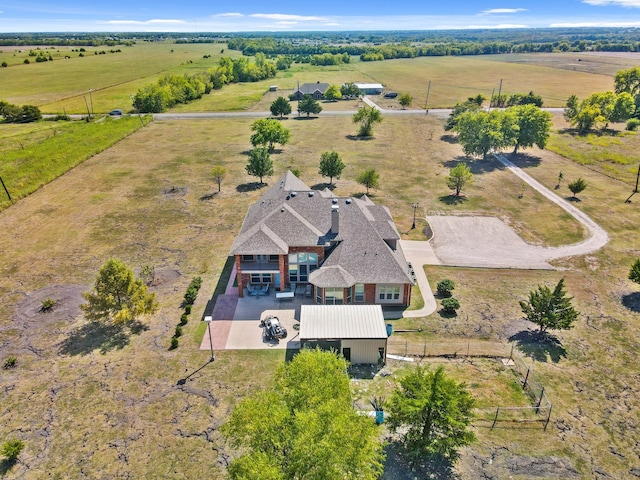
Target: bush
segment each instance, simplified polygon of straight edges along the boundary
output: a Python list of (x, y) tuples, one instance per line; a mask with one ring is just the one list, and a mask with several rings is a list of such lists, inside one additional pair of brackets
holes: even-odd
[(188, 315), (191, 313), (192, 306), (191, 305), (187, 305), (186, 307), (185, 305), (185, 314)]
[(202, 281), (201, 277), (195, 277), (191, 282), (184, 296), (184, 303), (185, 307), (191, 305), (195, 302), (199, 290), (201, 286)]
[(17, 358), (13, 356), (9, 356), (5, 361), (4, 365), (3, 363), (3, 368), (6, 369), (15, 368), (15, 367), (17, 363)]
[(16, 460), (22, 451), (24, 447), (24, 443), (19, 440), (7, 440), (0, 448), (0, 453), (7, 461), (12, 462)]
[(185, 312), (185, 314), (182, 314), (180, 321), (180, 325), (186, 325), (188, 322), (188, 316)]
[(51, 298), (47, 298), (41, 301), (41, 312), (45, 312), (49, 311), (53, 309), (57, 303), (57, 301)]
[(176, 338), (181, 336), (182, 334), (182, 326), (178, 325), (177, 327), (176, 325), (174, 337)]
[(174, 350), (174, 349), (178, 348), (179, 342), (177, 337), (172, 337), (171, 342), (170, 350)]
[(452, 280), (448, 279), (444, 279), (437, 283), (437, 293), (442, 297), (446, 298), (451, 297), (452, 293), (451, 292), (455, 289), (455, 284)]
[(626, 128), (626, 130), (631, 131), (636, 131), (640, 125), (640, 119), (634, 118), (632, 118), (627, 121)]
[(445, 313), (455, 313), (457, 309), (461, 308), (460, 307), (459, 301), (455, 298), (454, 297), (450, 297), (442, 300), (442, 306)]

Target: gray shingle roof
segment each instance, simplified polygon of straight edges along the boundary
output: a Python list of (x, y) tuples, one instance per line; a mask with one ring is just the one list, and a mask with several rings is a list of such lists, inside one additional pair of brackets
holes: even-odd
[[(355, 283), (412, 283), (404, 255), (397, 241), (395, 250), (384, 240), (397, 240), (399, 236), (388, 209), (376, 205), (366, 196), (359, 198), (327, 196), (326, 192), (313, 191), (290, 172), (286, 172), (280, 180), (263, 195), (262, 199), (249, 208), (240, 232), (231, 249), (231, 254), (282, 254), (287, 252), (288, 247), (326, 246), (325, 260), (321, 267), (310, 276), (310, 282), (321, 287), (336, 286), (351, 286)], [(331, 233), (331, 208), (337, 204), (339, 213), (339, 230), (337, 234)]]
[(329, 86), (329, 83), (324, 83), (319, 82), (315, 83), (306, 83), (302, 84), (299, 88), (294, 89), (294, 94), (298, 91), (304, 95), (308, 94), (312, 94), (317, 91), (322, 94), (326, 91)]

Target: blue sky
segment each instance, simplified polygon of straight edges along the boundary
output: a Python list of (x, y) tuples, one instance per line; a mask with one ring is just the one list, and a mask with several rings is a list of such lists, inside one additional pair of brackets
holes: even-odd
[(240, 0), (232, 1), (201, 0), (173, 1), (152, 0), (134, 1), (113, 0), (101, 1), (56, 0), (12, 1), (0, 0), (0, 32), (102, 32), (151, 31), (196, 32), (358, 30), (421, 30), (477, 28), (533, 28), (579, 26), (615, 26), (640, 27), (640, 0), (537, 0), (453, 1), (405, 0), (389, 1), (371, 0), (364, 2), (328, 0), (319, 1), (291, 0), (261, 1)]

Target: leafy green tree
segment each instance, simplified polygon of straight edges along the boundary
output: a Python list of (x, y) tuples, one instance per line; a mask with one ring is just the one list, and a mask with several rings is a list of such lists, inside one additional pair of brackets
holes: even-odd
[(360, 173), (357, 178), (356, 181), (360, 184), (366, 187), (366, 193), (368, 196), (370, 188), (379, 188), (379, 182), (380, 174), (374, 169), (369, 169)]
[(399, 380), (399, 385), (393, 393), (388, 407), (389, 417), (388, 425), (392, 432), (402, 432), (404, 449), (409, 459), (415, 461), (425, 457), (445, 459), (453, 463), (458, 459), (458, 448), (472, 443), (475, 439), (475, 435), (469, 428), (471, 423), (474, 400), (467, 390), (465, 385), (447, 377), (444, 371), (444, 367), (440, 366), (433, 372), (419, 366)]
[(343, 84), (340, 88), (342, 96), (349, 96), (358, 97), (360, 94), (360, 90), (356, 84), (352, 82), (348, 82), (348, 83)]
[(492, 150), (498, 150), (509, 144), (517, 134), (513, 115), (504, 115), (502, 111), (493, 109), (490, 113), (482, 110), (464, 112), (458, 118), (457, 124), (454, 130), (458, 132), (458, 139), (466, 155), (482, 155), (484, 160)]
[(404, 109), (412, 104), (413, 100), (413, 98), (410, 94), (406, 93), (404, 93), (399, 96), (399, 103), (402, 107)]
[(565, 118), (582, 133), (586, 132), (593, 129), (606, 129), (611, 122), (621, 122), (625, 121), (633, 115), (636, 107), (633, 96), (627, 92), (622, 92), (618, 94), (608, 90), (608, 92), (596, 92), (580, 102), (574, 94), (569, 98), (565, 110)]
[(341, 357), (331, 352), (303, 349), (291, 362), (279, 366), (272, 386), (245, 399), (236, 405), (228, 421), (220, 430), (234, 448), (241, 448), (244, 453), (229, 465), (230, 479), (293, 479), (302, 478), (314, 480), (333, 479), (376, 479), (382, 472), (383, 455), (376, 426), (370, 419), (357, 414), (353, 407), (349, 379), (346, 373), (347, 362)]
[(640, 67), (636, 66), (631, 68), (618, 71), (615, 76), (614, 81), (615, 87), (615, 92), (619, 94), (620, 93), (625, 92), (630, 94), (634, 97), (640, 95)]
[(337, 152), (333, 151), (329, 151), (321, 154), (321, 158), (319, 168), (319, 174), (325, 177), (330, 177), (329, 185), (333, 185), (333, 178), (339, 179), (341, 174), (345, 167), (345, 165), (342, 160), (340, 156)]
[(306, 113), (308, 118), (311, 114), (319, 114), (322, 110), (320, 103), (311, 96), (307, 94), (303, 96), (303, 97), (298, 103), (298, 110), (299, 114)]
[(564, 287), (564, 279), (561, 279), (556, 286), (553, 291), (548, 287), (544, 285), (539, 285), (536, 290), (530, 292), (528, 301), (521, 301), (519, 302), (526, 319), (538, 325), (540, 333), (544, 333), (549, 329), (570, 329), (580, 314), (572, 305), (573, 297), (567, 297)]
[(640, 258), (639, 258), (635, 260), (636, 261), (632, 264), (629, 275), (629, 279), (636, 283), (640, 284)]
[(373, 135), (373, 125), (377, 123), (381, 123), (383, 119), (381, 111), (377, 108), (372, 106), (365, 106), (360, 108), (359, 108), (352, 118), (353, 123), (357, 123), (360, 124), (357, 136), (362, 137), (369, 137)]
[(449, 176), (446, 177), (446, 180), (448, 188), (455, 189), (455, 195), (459, 196), (464, 186), (473, 182), (473, 175), (469, 167), (464, 163), (459, 163), (454, 167), (450, 169)]
[(212, 175), (217, 184), (219, 193), (221, 190), (221, 183), (224, 178), (225, 178), (227, 171), (224, 167), (220, 166), (214, 166), (212, 169)]
[(149, 293), (147, 287), (143, 281), (135, 278), (133, 270), (124, 263), (116, 259), (109, 259), (101, 268), (98, 274), (92, 291), (83, 293), (83, 297), (88, 302), (80, 306), (85, 313), (86, 318), (93, 321), (110, 320), (118, 324), (125, 324), (133, 321), (142, 315), (154, 313), (158, 307), (154, 293)]
[(274, 100), (271, 105), (270, 110), (273, 116), (278, 116), (281, 118), (285, 115), (290, 114), (292, 110), (290, 102), (284, 97), (281, 96)]
[(572, 182), (568, 184), (568, 187), (573, 194), (573, 198), (577, 198), (577, 194), (580, 193), (586, 189), (587, 185), (586, 181), (581, 177), (579, 177), (579, 178)]
[(325, 99), (329, 100), (330, 101), (334, 101), (338, 100), (342, 98), (342, 94), (339, 86), (338, 85), (332, 84), (327, 88), (324, 94)]
[(6, 440), (0, 448), (0, 454), (5, 458), (7, 462), (12, 463), (17, 461), (20, 454), (24, 448), (24, 443), (20, 440)]
[(552, 124), (551, 119), (552, 117), (550, 113), (542, 110), (533, 104), (525, 104), (509, 108), (515, 115), (515, 122), (517, 126), (514, 145), (514, 153), (517, 153), (519, 148), (528, 148), (534, 145), (542, 149), (545, 147), (550, 134)]
[(256, 147), (250, 152), (248, 164), (245, 167), (248, 174), (250, 175), (259, 177), (261, 186), (263, 183), (263, 177), (273, 175), (273, 162), (270, 158), (268, 149), (263, 147)]
[(263, 146), (267, 146), (270, 153), (274, 151), (276, 143), (283, 145), (283, 146), (290, 141), (290, 130), (283, 126), (281, 122), (275, 119), (258, 119), (251, 126), (251, 130), (255, 132), (251, 137), (251, 143), (254, 147)]
[(142, 113), (159, 113), (165, 111), (170, 105), (172, 101), (171, 91), (169, 87), (165, 85), (162, 87), (156, 84), (151, 84), (143, 87), (136, 92), (133, 99), (133, 105), (136, 110)]

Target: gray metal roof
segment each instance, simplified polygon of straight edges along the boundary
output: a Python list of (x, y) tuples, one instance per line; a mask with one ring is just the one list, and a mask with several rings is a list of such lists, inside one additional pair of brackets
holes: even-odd
[(387, 339), (387, 333), (383, 313), (380, 305), (302, 305), (300, 317), (300, 341), (320, 339)]
[[(240, 232), (231, 249), (231, 255), (258, 254), (285, 254), (289, 247), (325, 246), (325, 262), (309, 277), (312, 284), (319, 286), (350, 286), (354, 283), (372, 283), (403, 284), (412, 282), (405, 257), (398, 242), (384, 242), (398, 239), (399, 235), (387, 208), (375, 205), (368, 197), (357, 198), (329, 196), (327, 192), (313, 191), (290, 172), (286, 172), (263, 196), (258, 202), (250, 206)], [(339, 230), (337, 234), (331, 232), (331, 211), (334, 206), (338, 206)], [(332, 279), (340, 283), (335, 285), (327, 284)], [(340, 267), (328, 271), (326, 267)]]

